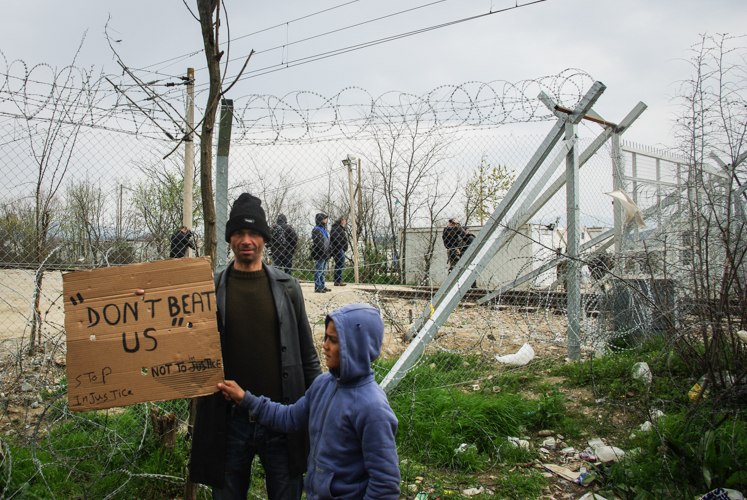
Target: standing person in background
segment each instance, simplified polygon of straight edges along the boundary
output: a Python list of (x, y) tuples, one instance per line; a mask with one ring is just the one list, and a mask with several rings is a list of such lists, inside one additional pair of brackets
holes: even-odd
[(345, 254), (348, 248), (348, 242), (345, 228), (347, 219), (343, 216), (338, 219), (332, 226), (330, 232), (330, 242), (331, 250), (335, 265), (334, 274), (334, 286), (344, 286), (347, 284), (342, 281), (342, 275), (345, 264)]
[(443, 243), (447, 251), (447, 255), (449, 268), (449, 272), (452, 270), (458, 261), (461, 255), (460, 249), (462, 247), (465, 236), (465, 232), (464, 230), (456, 219), (449, 219), (447, 227), (444, 228), (442, 235)]
[(187, 249), (190, 248), (196, 251), (196, 247), (192, 239), (193, 234), (186, 226), (182, 226), (178, 231), (171, 235), (170, 240), (170, 258), (181, 258), (186, 257)]
[[(321, 371), (305, 308), (302, 292), (297, 280), (275, 268), (262, 263), (263, 250), (271, 235), (260, 200), (245, 192), (234, 202), (225, 230), (225, 236), (235, 257), (225, 270), (214, 275), (218, 326), (225, 375), (250, 390), (281, 404), (293, 404), (301, 398)], [(300, 500), (302, 493), (302, 485), (308, 454), (307, 435), (278, 432), (256, 422), (247, 410), (227, 401), (219, 391), (211, 395), (198, 398), (193, 429), (189, 469), (190, 477), (194, 482), (212, 486), (213, 500), (246, 500), (251, 478), (253, 460), (258, 454), (264, 470), (268, 500)]]
[(294, 255), (296, 250), (298, 240), (297, 235), (291, 225), (287, 223), (287, 219), (285, 215), (281, 213), (276, 220), (276, 224), (272, 226), (271, 231), (272, 236), (271, 245), (271, 250), (274, 266), (291, 276)]
[(325, 273), (327, 269), (330, 250), (330, 238), (326, 228), (328, 216), (323, 213), (317, 213), (315, 217), (315, 226), (312, 230), (311, 237), (312, 235), (311, 257), (315, 262), (315, 270), (314, 277), (316, 293), (324, 293), (332, 290), (325, 287)]

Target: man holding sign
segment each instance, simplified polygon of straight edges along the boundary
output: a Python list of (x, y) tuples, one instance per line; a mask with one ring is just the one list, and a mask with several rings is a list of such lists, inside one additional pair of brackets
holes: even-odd
[[(261, 262), (262, 252), (271, 235), (260, 199), (244, 192), (234, 203), (226, 227), (225, 236), (234, 254), (234, 259), (224, 271), (215, 275), (218, 324), (221, 340), (225, 378), (283, 405), (295, 403), (321, 372), (298, 280)], [(266, 474), (268, 500), (300, 499), (308, 451), (306, 435), (287, 435), (273, 431), (255, 422), (246, 410), (226, 401), (220, 392), (199, 399), (197, 407), (190, 464), (190, 476), (192, 481), (213, 486), (213, 499), (246, 499), (251, 479), (251, 467), (254, 457), (258, 454)]]

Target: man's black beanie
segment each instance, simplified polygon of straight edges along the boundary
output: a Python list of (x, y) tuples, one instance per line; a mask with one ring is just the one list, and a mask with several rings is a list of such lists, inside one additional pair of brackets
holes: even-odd
[(229, 219), (226, 224), (225, 240), (230, 243), (231, 235), (235, 232), (242, 229), (250, 229), (260, 233), (263, 237), (266, 243), (271, 242), (271, 234), (266, 219), (265, 213), (262, 207), (260, 199), (247, 193), (243, 193), (237, 199), (232, 206)]

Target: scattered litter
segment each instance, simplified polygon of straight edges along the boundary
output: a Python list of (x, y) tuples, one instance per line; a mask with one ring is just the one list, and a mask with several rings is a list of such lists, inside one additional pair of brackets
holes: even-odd
[(549, 454), (550, 452), (546, 448), (542, 447), (538, 450), (541, 452), (545, 454)]
[(484, 489), (483, 487), (478, 487), (480, 488), (469, 488), (462, 491), (462, 494), (466, 496), (472, 496), (477, 495), (483, 493)]
[(513, 445), (515, 447), (519, 447), (528, 450), (530, 449), (530, 445), (529, 441), (522, 439), (521, 439), (514, 437), (507, 437), (507, 441)]
[(592, 492), (588, 492), (578, 499), (580, 500), (607, 500), (606, 498), (596, 493)]
[(561, 453), (564, 455), (572, 455), (576, 453), (576, 452), (575, 448), (571, 447), (566, 447), (561, 450)]
[(665, 417), (665, 415), (663, 411), (656, 409), (651, 412), (652, 421), (653, 420), (657, 420), (661, 418)]
[(638, 362), (633, 365), (632, 370), (632, 377), (634, 380), (638, 380), (642, 382), (646, 385), (650, 385), (652, 381), (652, 374), (649, 365), (645, 362)]
[(554, 434), (552, 430), (541, 430), (540, 432), (539, 430), (538, 436), (543, 437), (548, 437), (553, 435)]
[(580, 475), (576, 481), (577, 484), (584, 486), (589, 486), (593, 481), (597, 479), (597, 475), (593, 473), (589, 472), (583, 472), (579, 471)]
[(572, 462), (565, 464), (565, 467), (574, 472), (578, 471), (580, 472), (584, 472), (586, 471), (584, 467), (582, 467), (583, 463), (584, 462), (577, 461), (576, 462)]
[(720, 488), (718, 488), (706, 494), (697, 500), (744, 500), (744, 495), (740, 492), (735, 490)]
[(737, 335), (742, 342), (747, 343), (747, 331), (743, 330), (741, 330), (737, 332)]
[(556, 437), (557, 439), (561, 441), (564, 440), (564, 436), (560, 434), (559, 433)]
[(542, 446), (550, 450), (554, 450), (556, 447), (556, 441), (554, 438), (550, 437), (543, 441)]
[[(694, 403), (700, 393), (702, 388), (700, 384), (696, 383), (688, 392), (688, 398), (691, 403)], [(708, 390), (703, 396), (703, 399), (707, 398), (707, 394)]]
[(581, 473), (577, 472), (574, 472), (564, 467), (553, 464), (546, 463), (542, 465), (547, 469), (552, 472), (556, 475), (564, 479), (568, 480), (572, 482), (576, 482)]
[(478, 384), (473, 384), (472, 387), (473, 391), (480, 391), (480, 385)]
[(589, 462), (596, 462), (597, 458), (594, 452), (591, 448), (586, 448), (584, 451), (579, 454), (579, 458), (582, 460)]
[(420, 492), (415, 496), (415, 500), (427, 500), (428, 496), (429, 495), (425, 492)]
[(650, 432), (653, 428), (653, 424), (649, 421), (647, 421), (642, 424), (641, 425), (639, 428), (641, 432)]
[(500, 356), (496, 356), (496, 362), (518, 366), (523, 366), (529, 363), (534, 358), (535, 354), (533, 349), (528, 343), (524, 343), (517, 353)]
[(461, 443), (454, 451), (454, 452), (459, 454), (464, 453), (467, 451), (470, 445), (469, 445), (466, 443)]
[(593, 438), (587, 441), (588, 446), (592, 448), (593, 449), (600, 446), (605, 446), (605, 443), (599, 438)]
[(619, 448), (612, 446), (602, 446), (593, 449), (599, 461), (604, 463), (613, 462), (617, 462), (624, 457), (625, 451)]

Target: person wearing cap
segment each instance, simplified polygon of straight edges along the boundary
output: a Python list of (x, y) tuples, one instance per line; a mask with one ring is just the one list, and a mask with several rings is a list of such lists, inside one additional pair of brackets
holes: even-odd
[[(285, 273), (262, 263), (264, 245), (272, 240), (260, 199), (244, 192), (234, 203), (226, 226), (225, 237), (230, 244), (235, 259), (224, 270), (215, 275), (218, 330), (220, 334), (225, 377), (276, 403), (292, 404), (301, 398), (321, 371), (298, 281)], [(258, 454), (265, 472), (268, 500), (298, 500), (301, 496), (308, 451), (305, 433), (290, 435), (270, 429), (256, 422), (246, 410), (225, 400), (219, 392), (198, 399), (195, 415), (189, 470), (191, 481), (213, 486), (213, 499), (246, 499), (251, 480), (252, 461)]]
[(330, 252), (330, 237), (326, 227), (328, 216), (323, 213), (317, 213), (315, 217), (315, 226), (312, 230), (311, 236), (312, 238), (311, 257), (315, 262), (315, 271), (314, 275), (315, 289), (315, 293), (324, 293), (332, 290), (325, 287), (325, 274), (327, 269)]
[(456, 219), (449, 219), (447, 227), (444, 228), (442, 235), (443, 243), (447, 251), (447, 255), (449, 268), (449, 272), (452, 270), (458, 261), (461, 255), (460, 249), (465, 236), (465, 232), (464, 230)]

